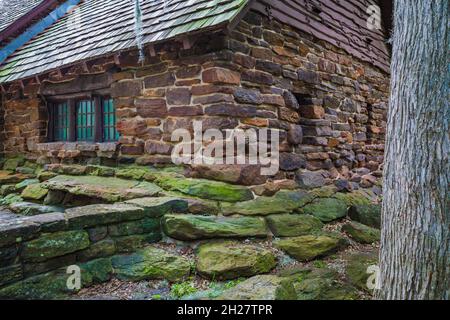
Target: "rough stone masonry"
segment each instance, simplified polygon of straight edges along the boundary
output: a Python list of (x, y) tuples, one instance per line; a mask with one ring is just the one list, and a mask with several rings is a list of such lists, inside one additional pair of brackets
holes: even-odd
[[(351, 56), (341, 49), (250, 10), (233, 31), (199, 35), (191, 49), (183, 49), (179, 43), (169, 42), (158, 45), (155, 56), (147, 55), (143, 65), (138, 64), (138, 51), (123, 52), (118, 58), (104, 57), (66, 68), (35, 79), (9, 84), (2, 95), (0, 133), (5, 156), (23, 155), (39, 164), (60, 163), (82, 163), (158, 165), (171, 163), (170, 154), (174, 144), (170, 140), (173, 129), (184, 128), (191, 130), (193, 119), (203, 120), (203, 129), (216, 128), (221, 130), (237, 128), (272, 128), (280, 131), (280, 172), (273, 179), (295, 179), (301, 186), (316, 187), (338, 180), (350, 181), (353, 186), (372, 187), (381, 175), (388, 95), (388, 74), (371, 65)], [(51, 143), (47, 141), (48, 115), (45, 99), (49, 95), (106, 87), (114, 99), (117, 112), (120, 140), (116, 143)], [(229, 169), (235, 174), (226, 179), (219, 173), (227, 168), (191, 168), (194, 176), (233, 180), (232, 182), (253, 185), (265, 180), (246, 165)]]

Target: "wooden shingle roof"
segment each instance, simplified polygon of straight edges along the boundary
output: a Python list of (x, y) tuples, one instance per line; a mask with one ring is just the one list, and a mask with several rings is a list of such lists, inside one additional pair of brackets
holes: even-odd
[(25, 1), (11, 0), (0, 0), (0, 32), (4, 30), (8, 27), (14, 22), (29, 12), (40, 4), (46, 0), (29, 0)]
[[(134, 0), (85, 0), (43, 32), (39, 34), (9, 56), (0, 68), (0, 83), (8, 82), (33, 76), (80, 61), (131, 48), (137, 46), (135, 33)], [(140, 0), (142, 13), (142, 38), (144, 44), (170, 39), (180, 35), (227, 24), (237, 16), (249, 0)]]

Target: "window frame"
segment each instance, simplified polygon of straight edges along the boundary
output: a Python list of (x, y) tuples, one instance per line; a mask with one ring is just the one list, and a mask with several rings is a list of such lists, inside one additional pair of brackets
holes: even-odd
[[(112, 99), (109, 93), (89, 93), (87, 94), (80, 94), (65, 96), (54, 96), (47, 98), (47, 108), (49, 116), (48, 119), (48, 129), (47, 138), (48, 142), (58, 142), (67, 143), (71, 142), (90, 143), (113, 142), (117, 142), (119, 135), (118, 135), (116, 140), (105, 140), (103, 132), (104, 128), (103, 117), (104, 117), (103, 108), (103, 100)], [(79, 101), (89, 100), (92, 101), (95, 118), (94, 123), (93, 136), (93, 140), (78, 140), (77, 133), (77, 108)], [(69, 117), (68, 140), (56, 140), (57, 135), (55, 129), (56, 122), (55, 106), (62, 103), (66, 103), (68, 107)], [(116, 118), (116, 126), (117, 124), (117, 116)]]

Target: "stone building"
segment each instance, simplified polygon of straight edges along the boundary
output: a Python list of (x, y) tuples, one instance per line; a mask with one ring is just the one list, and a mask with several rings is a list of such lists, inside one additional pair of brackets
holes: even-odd
[[(381, 173), (389, 83), (389, 50), (386, 39), (389, 26), (389, 1), (363, 0), (336, 1), (332, 0), (232, 0), (140, 1), (54, 0), (49, 1), (7, 1), (1, 10), (0, 39), (0, 150), (6, 158), (21, 155), (40, 164), (66, 163), (162, 165), (171, 163), (171, 133), (178, 128), (192, 129), (193, 120), (203, 120), (203, 129), (272, 128), (280, 132), (280, 171), (275, 178), (295, 178), (300, 184), (318, 186), (342, 178), (370, 187)], [(214, 168), (193, 170), (193, 175), (252, 185), (260, 184), (260, 176), (242, 166), (233, 166), (239, 172), (235, 180), (233, 174), (220, 176)], [(381, 26), (371, 15), (381, 7)]]

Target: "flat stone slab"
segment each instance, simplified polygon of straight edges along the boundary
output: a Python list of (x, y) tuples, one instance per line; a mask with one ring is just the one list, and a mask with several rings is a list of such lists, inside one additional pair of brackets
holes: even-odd
[(9, 209), (18, 214), (28, 216), (38, 215), (47, 213), (58, 212), (64, 212), (64, 208), (56, 206), (50, 206), (42, 205), (30, 202), (17, 202), (10, 205), (9, 204)]
[(178, 215), (170, 214), (164, 216), (162, 224), (164, 232), (170, 237), (180, 240), (192, 240), (218, 238), (235, 238), (258, 237), (267, 237), (268, 231), (266, 224), (263, 218), (253, 217), (226, 217), (208, 216), (186, 215)]
[(290, 213), (313, 199), (314, 196), (302, 191), (280, 191), (271, 197), (262, 196), (253, 200), (235, 203), (221, 203), (222, 214), (226, 215), (238, 214), (245, 215), (262, 215), (260, 216), (275, 214)]
[(129, 204), (121, 203), (115, 204), (97, 204), (67, 209), (65, 213), (65, 218), (70, 228), (83, 228), (94, 227), (106, 224), (111, 224), (119, 222), (142, 219), (144, 216), (144, 208)]
[(250, 200), (254, 198), (252, 192), (246, 187), (236, 185), (232, 185), (227, 183), (209, 180), (188, 178), (178, 175), (166, 174), (156, 178), (156, 183), (163, 188), (167, 190), (176, 191), (189, 195), (200, 198), (221, 201), (234, 202)]
[(62, 176), (57, 176), (43, 183), (43, 187), (52, 190), (63, 191), (75, 195), (85, 196), (103, 200), (107, 202), (117, 202), (137, 198), (157, 196), (162, 190), (161, 188), (154, 184), (149, 182), (142, 182), (109, 177), (87, 176), (72, 176), (60, 175)]
[(185, 199), (181, 199), (173, 197), (147, 197), (145, 198), (139, 198), (126, 201), (125, 203), (134, 205), (143, 208), (147, 216), (156, 217), (162, 216), (167, 213), (176, 212), (180, 213), (188, 211), (188, 201)]
[(277, 248), (281, 249), (294, 258), (300, 261), (309, 261), (319, 257), (325, 256), (334, 252), (345, 246), (347, 244), (346, 240), (339, 235), (323, 233), (319, 235), (310, 235), (279, 239), (275, 241), (274, 244)]
[(164, 250), (152, 247), (148, 247), (129, 255), (121, 255), (112, 257), (112, 264), (114, 272), (119, 279), (137, 281), (148, 279), (165, 279), (171, 281), (179, 281), (189, 276), (190, 272), (190, 262), (184, 257), (168, 252)]
[(204, 244), (199, 247), (197, 256), (198, 260), (197, 265), (197, 271), (202, 275), (214, 279), (232, 279), (240, 277), (246, 277), (269, 272), (276, 266), (276, 259), (274, 255), (270, 250), (254, 245), (244, 244), (232, 241), (224, 241), (222, 242), (215, 242)]
[(296, 300), (296, 293), (292, 284), (289, 280), (275, 275), (257, 275), (242, 282), (230, 289), (225, 291), (222, 295), (217, 298), (220, 300)]
[(9, 184), (15, 184), (19, 183), (24, 180), (32, 178), (32, 176), (27, 174), (13, 173), (10, 171), (0, 170), (0, 185)]
[(4, 220), (0, 225), (0, 247), (3, 247), (17, 243), (30, 239), (34, 237), (39, 233), (40, 229), (40, 225), (36, 223), (32, 222), (28, 222), (22, 221), (18, 219)]
[(61, 256), (87, 248), (90, 244), (88, 233), (82, 230), (74, 230), (70, 231), (65, 231), (41, 235), (39, 238), (24, 243), (21, 254), (22, 260), (27, 261), (38, 262)]

